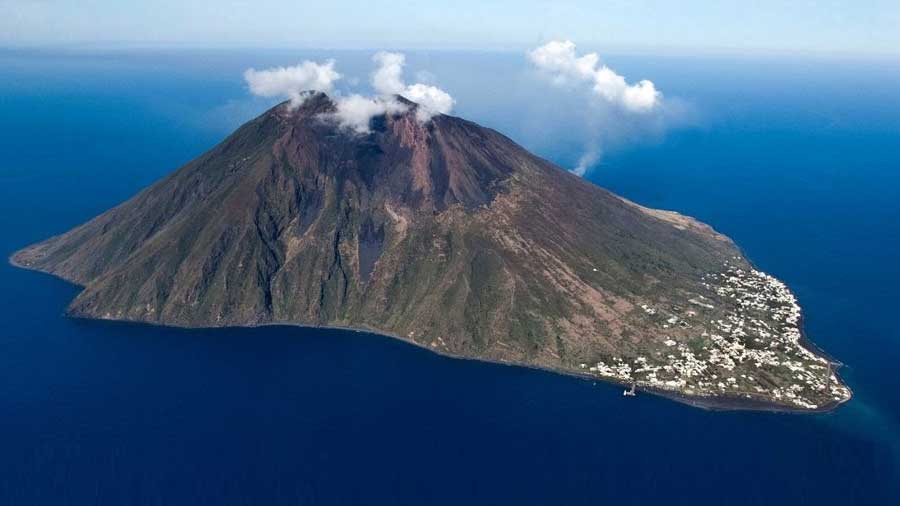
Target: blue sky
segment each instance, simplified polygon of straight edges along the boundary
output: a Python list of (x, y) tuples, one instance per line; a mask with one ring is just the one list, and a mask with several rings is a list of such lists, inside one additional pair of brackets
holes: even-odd
[(452, 3), (396, 0), (373, 2), (341, 0), (312, 2), (295, 0), (135, 0), (0, 0), (0, 44), (7, 46), (54, 45), (111, 45), (121, 43), (151, 46), (373, 48), (428, 49), (524, 49), (549, 39), (566, 38), (585, 46), (610, 49), (768, 51), (877, 54), (900, 54), (900, 0), (824, 1), (731, 0), (687, 0), (493, 1), (459, 0)]

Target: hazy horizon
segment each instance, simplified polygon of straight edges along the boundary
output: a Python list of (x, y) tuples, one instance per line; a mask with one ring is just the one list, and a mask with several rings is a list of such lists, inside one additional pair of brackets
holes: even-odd
[(372, 4), (345, 0), (319, 5), (278, 0), (213, 2), (206, 0), (182, 2), (155, 0), (124, 4), (107, 0), (0, 0), (0, 47), (100, 47), (109, 46), (189, 48), (346, 49), (521, 51), (554, 39), (566, 38), (592, 50), (654, 52), (833, 54), (867, 56), (900, 56), (900, 3), (877, 0), (863, 5), (846, 1), (788, 3), (770, 0), (748, 4), (731, 0), (713, 3), (692, 0), (676, 4), (652, 0), (641, 1), (493, 2), (489, 5), (464, 0), (453, 9), (394, 0)]

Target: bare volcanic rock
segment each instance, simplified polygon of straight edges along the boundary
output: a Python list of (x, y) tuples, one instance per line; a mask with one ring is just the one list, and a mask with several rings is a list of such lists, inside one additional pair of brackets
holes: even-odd
[(335, 104), (324, 94), (311, 94), (297, 109), (283, 103), (244, 125), (217, 146), (119, 206), (70, 231), (20, 251), (11, 258), (16, 265), (53, 274), (85, 287), (68, 308), (70, 315), (190, 327), (210, 327), (277, 323), (358, 328), (399, 337), (446, 354), (546, 368), (616, 381), (709, 404), (747, 400), (747, 405), (815, 410), (835, 406), (851, 397), (828, 360), (807, 348), (801, 334), (800, 311), (790, 291), (778, 281), (754, 269), (729, 239), (687, 216), (638, 206), (536, 157), (497, 132), (456, 117), (439, 115), (424, 123), (417, 120), (412, 102), (407, 113), (374, 118), (370, 133), (362, 135), (339, 128), (330, 118)]

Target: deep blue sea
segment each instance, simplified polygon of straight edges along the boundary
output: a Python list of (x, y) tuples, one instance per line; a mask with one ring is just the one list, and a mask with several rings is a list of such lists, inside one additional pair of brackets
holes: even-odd
[[(705, 411), (648, 395), (624, 399), (620, 388), (538, 371), (445, 358), (384, 337), (358, 333), (281, 327), (192, 331), (67, 319), (62, 312), (79, 288), (48, 276), (0, 264), (0, 505), (250, 505), (363, 504), (367, 505), (494, 504), (900, 505), (900, 186), (900, 61), (802, 56), (693, 56), (629, 54), (608, 56), (609, 65), (630, 78), (647, 78), (687, 112), (665, 131), (635, 131), (617, 138), (606, 131), (604, 157), (588, 178), (640, 203), (692, 214), (735, 239), (759, 267), (786, 281), (796, 291), (805, 312), (807, 334), (840, 362), (856, 398), (835, 412), (817, 415)], [(207, 149), (273, 102), (250, 98), (240, 78), (244, 68), (295, 63), (305, 57), (333, 56), (344, 74), (367, 78), (369, 53), (289, 51), (6, 51), (0, 51), (0, 248), (2, 255), (88, 220)], [(569, 167), (578, 159), (586, 136), (578, 100), (534, 80), (521, 53), (410, 53), (410, 72), (420, 70), (456, 96), (458, 114), (499, 130), (543, 156)]]

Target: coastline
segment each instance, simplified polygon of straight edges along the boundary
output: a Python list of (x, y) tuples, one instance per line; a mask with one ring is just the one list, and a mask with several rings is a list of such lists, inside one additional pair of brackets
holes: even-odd
[[(828, 360), (834, 366), (840, 367), (845, 365), (834, 357), (823, 350), (808, 338), (805, 329), (804, 321), (805, 319), (803, 310), (801, 312), (798, 326), (801, 334), (800, 345), (821, 356)], [(752, 268), (763, 272), (767, 272), (759, 267), (746, 253), (741, 246), (732, 240), (731, 242), (739, 252), (741, 256)], [(791, 292), (796, 298), (796, 295), (792, 289)], [(851, 391), (851, 399), (852, 397), (852, 389)], [(838, 405), (843, 404), (838, 402)], [(776, 278), (780, 280), (781, 278)]]
[[(529, 369), (627, 388), (631, 383), (591, 375), (572, 370), (560, 369), (527, 363), (488, 359), (451, 353), (412, 340), (407, 337), (374, 328), (333, 325), (322, 325), (288, 321), (251, 323), (240, 325), (220, 325), (195, 326), (137, 320), (90, 317), (70, 314), (66, 309), (63, 316), (78, 320), (162, 327), (186, 330), (233, 329), (271, 327), (297, 327), (301, 328), (349, 331), (393, 339), (448, 358)], [(799, 409), (757, 399), (738, 397), (695, 396), (674, 391), (636, 385), (635, 390), (692, 407), (710, 411), (748, 411), (791, 414), (822, 414), (832, 412), (853, 398), (853, 391), (847, 386), (851, 395), (844, 401), (831, 403), (814, 409)], [(79, 288), (85, 287), (59, 275), (15, 261), (15, 257), (21, 250), (17, 250), (7, 257), (9, 264), (20, 269), (46, 274)], [(806, 336), (801, 315), (800, 327), (801, 331), (801, 344), (824, 357), (835, 367), (834, 372), (840, 377), (836, 370), (844, 365), (819, 349)]]

